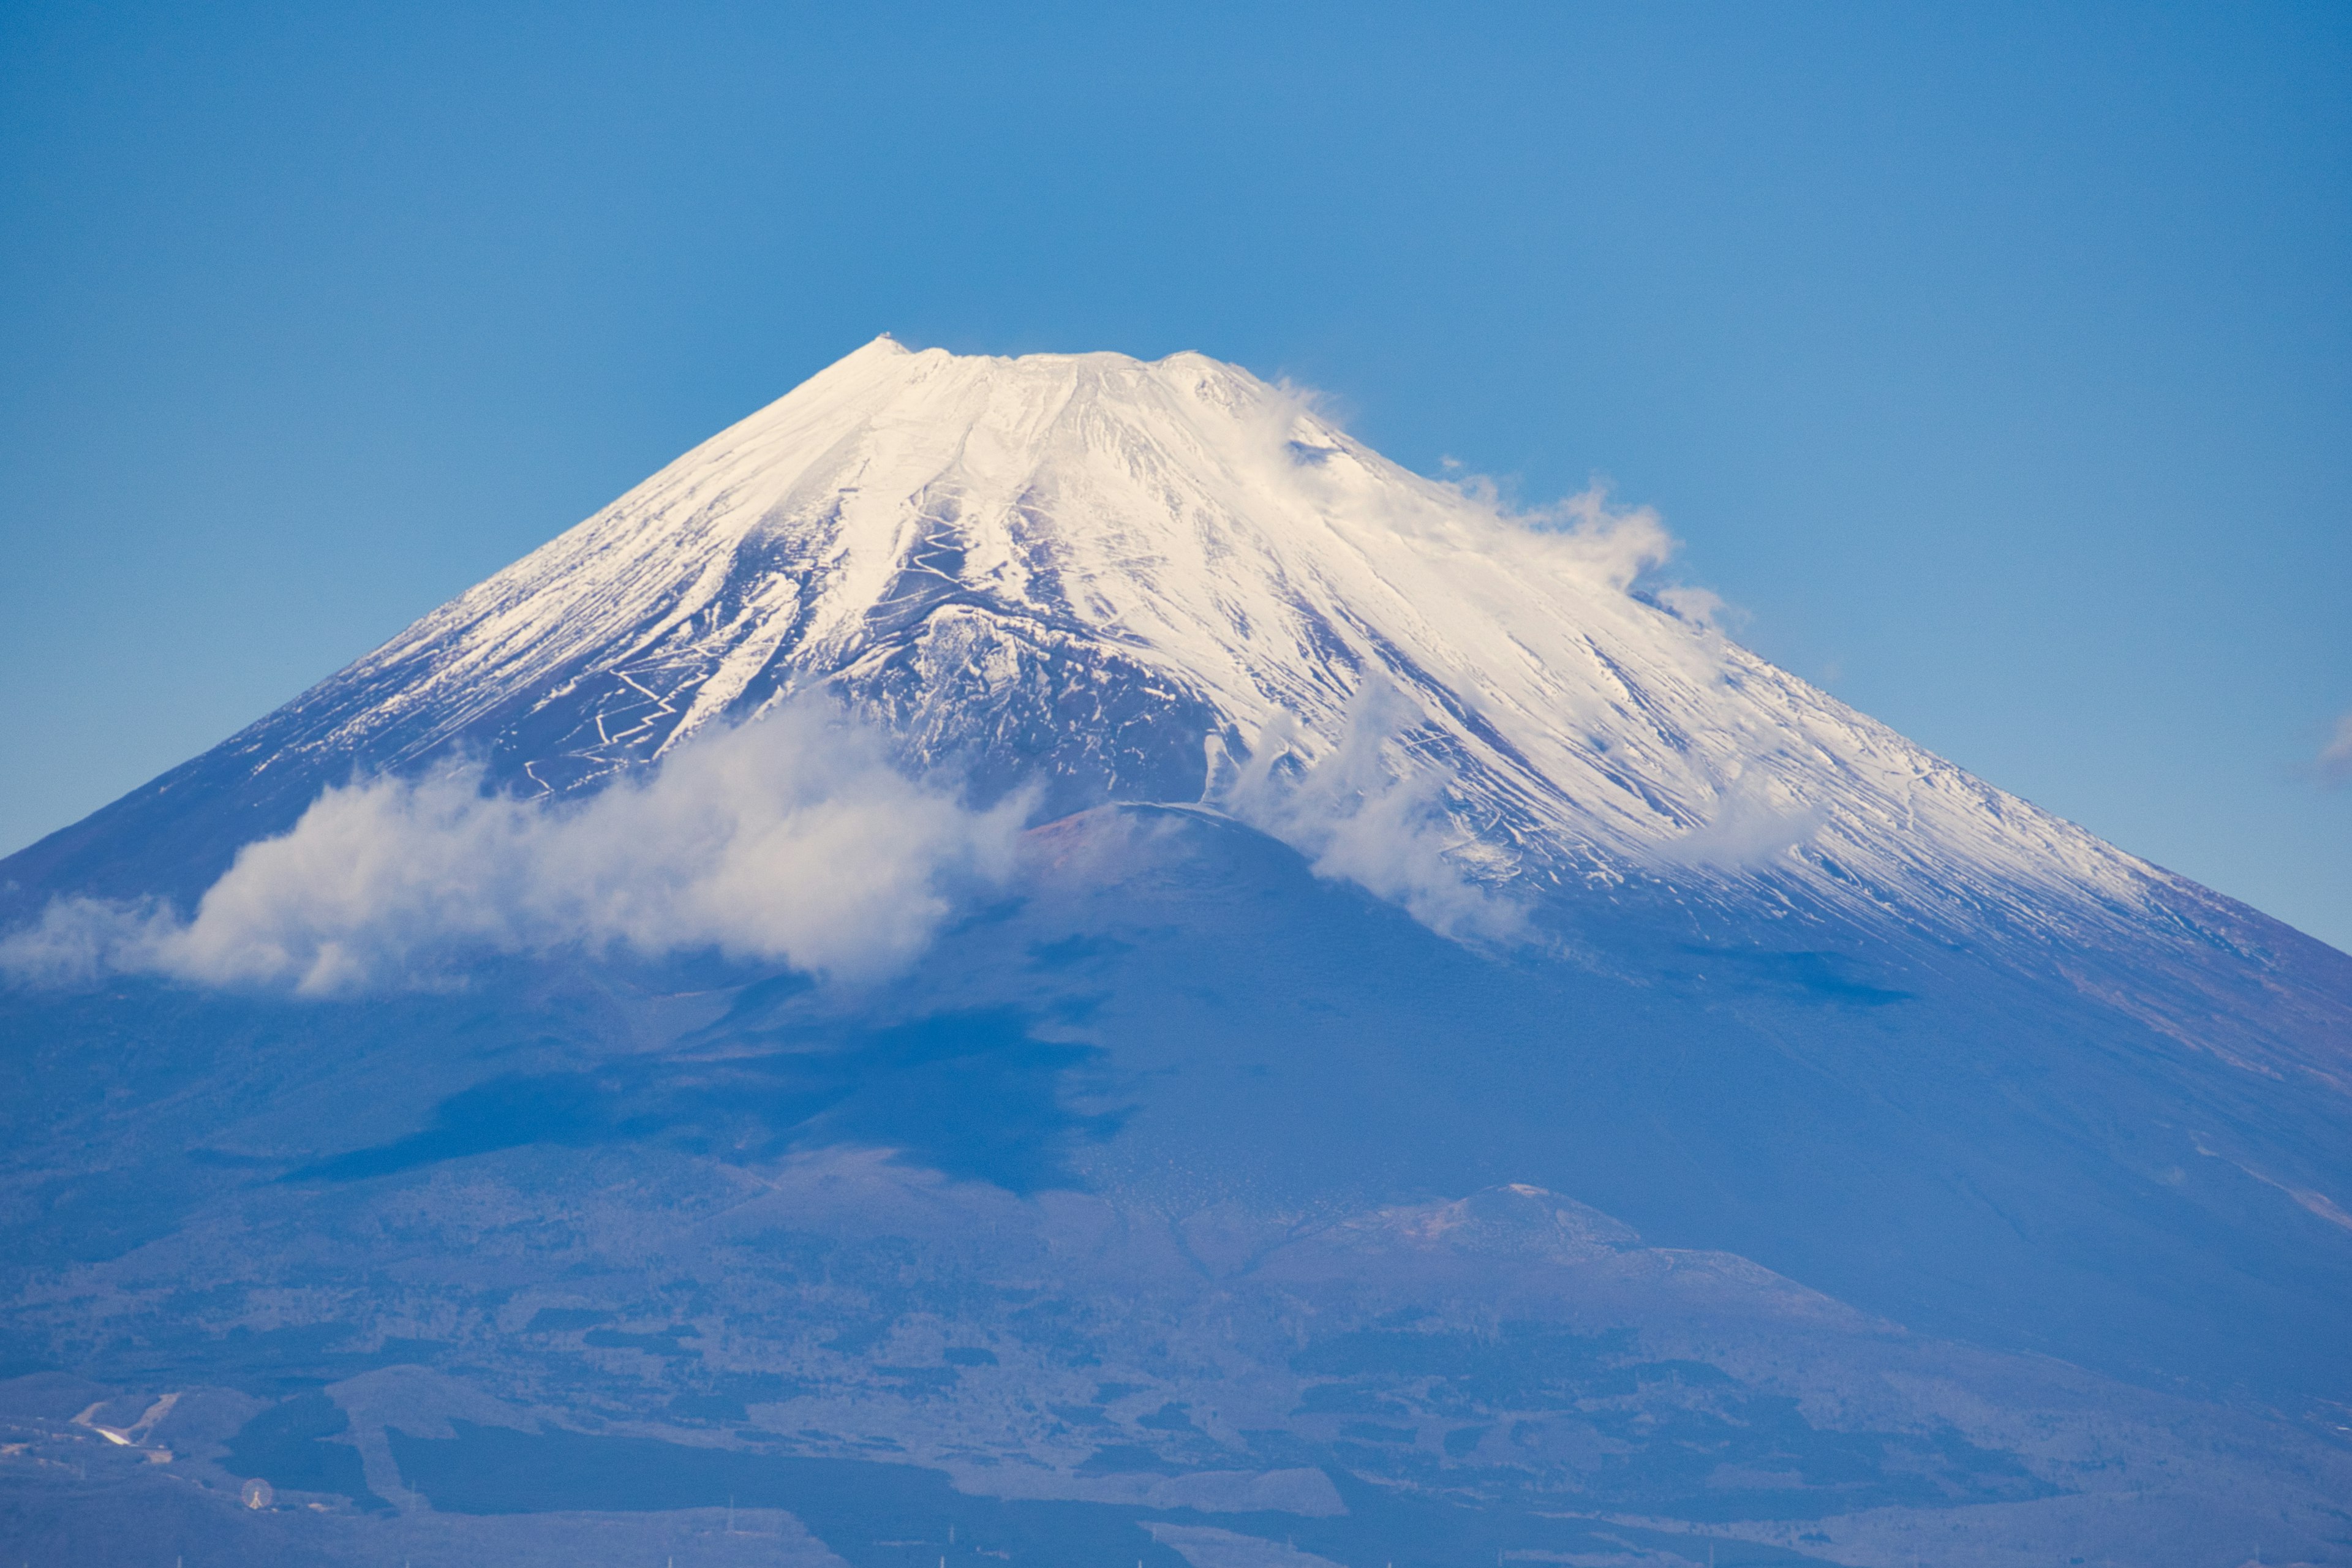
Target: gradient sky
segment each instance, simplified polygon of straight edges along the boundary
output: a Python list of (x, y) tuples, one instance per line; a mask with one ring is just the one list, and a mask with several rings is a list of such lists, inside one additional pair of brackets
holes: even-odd
[(2352, 709), (2352, 7), (2329, 5), (728, 6), (103, 7), (16, 4), (0, 19), (0, 852), (31, 841), (221, 739), (877, 331), (961, 351), (1196, 349), (1328, 390), (1357, 434), (1412, 468), (1454, 458), (1536, 502), (1607, 477), (1687, 542), (1679, 572), (1742, 608), (1750, 646), (1971, 769), (2158, 862), (2352, 948), (2352, 782), (2321, 759)]

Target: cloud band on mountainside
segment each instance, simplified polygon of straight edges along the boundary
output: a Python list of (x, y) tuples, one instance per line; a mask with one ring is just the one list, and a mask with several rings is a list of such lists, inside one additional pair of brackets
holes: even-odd
[(53, 901), (37, 924), (0, 941), (0, 970), (22, 981), (70, 983), (107, 973), (149, 973), (211, 985), (257, 985), (327, 994), (432, 982), (468, 958), (488, 953), (626, 951), (651, 957), (704, 949), (846, 978), (880, 974), (903, 965), (926, 945), (962, 890), (1010, 876), (1025, 800), (979, 813), (892, 770), (874, 738), (803, 706), (686, 746), (651, 774), (624, 780), (578, 805), (548, 805), (483, 792), (478, 772), (455, 768), (415, 780), (381, 779), (326, 791), (287, 835), (247, 846), (187, 920), (157, 901), (133, 905), (75, 898)]
[(1279, 710), (1259, 737), (1255, 752), (1217, 793), (1214, 802), (1240, 820), (1288, 844), (1307, 857), (1318, 876), (1349, 880), (1393, 903), (1441, 935), (1454, 938), (1505, 938), (1519, 932), (1526, 918), (1519, 906), (1466, 877), (1446, 854), (1451, 835), (1440, 810), (1444, 778), (1425, 772), (1391, 774), (1383, 759), (1384, 749), (1419, 717), (1407, 697), (1384, 675), (1370, 672), (1349, 701), (1338, 745), (1287, 777), (1276, 766), (1292, 750), (1299, 731), (1294, 717)]
[[(919, 955), (963, 897), (1011, 878), (1028, 797), (1018, 795), (984, 812), (892, 769), (876, 735), (803, 705), (688, 743), (657, 767), (576, 803), (551, 803), (486, 792), (478, 768), (455, 766), (415, 779), (378, 778), (325, 791), (288, 833), (246, 846), (187, 918), (163, 902), (56, 899), (34, 924), (0, 938), (0, 974), (24, 984), (75, 984), (110, 974), (152, 974), (210, 986), (251, 986), (326, 996), (446, 983), (484, 955), (625, 952), (649, 958), (705, 950), (850, 980), (888, 974)], [(1450, 858), (1436, 777), (1390, 773), (1382, 752), (1415, 716), (1392, 682), (1373, 678), (1354, 697), (1339, 743), (1310, 764), (1278, 770), (1297, 732), (1282, 714), (1220, 797), (1234, 816), (1298, 848), (1318, 875), (1353, 881), (1447, 937), (1506, 937), (1520, 929), (1522, 910), (1465, 876)]]

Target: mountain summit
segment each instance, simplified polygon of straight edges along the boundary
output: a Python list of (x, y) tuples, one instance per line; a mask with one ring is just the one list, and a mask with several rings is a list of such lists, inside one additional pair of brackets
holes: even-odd
[[(1589, 496), (1536, 515), (1388, 463), (1287, 390), (1199, 354), (961, 356), (866, 345), (224, 744), (5, 863), (0, 920), (98, 955), (73, 984), (0, 988), (14, 1060), (5, 1340), (33, 1443), (145, 1423), (216, 1490), (255, 1476), (320, 1503), (300, 1550), (386, 1562), (467, 1520), (676, 1515), (742, 1497), (812, 1561), (928, 1564), (953, 1539), (1025, 1560), (1226, 1565), (1655, 1553), (1685, 1560), (2039, 1562), (2051, 1550), (2203, 1563), (2258, 1524), (2326, 1562), (2352, 1478), (2352, 961), (1976, 779), (1743, 649), (1710, 623), (1705, 595), (1653, 582), (1671, 546), (1655, 519)], [(279, 948), (373, 920), (391, 954), (442, 953), (414, 983), (295, 998), (247, 970), (106, 962), (235, 916)], [(822, 980), (775, 958), (886, 927), (893, 965)], [(747, 903), (799, 932), (775, 951), (729, 940)], [(126, 1470), (110, 1508), (162, 1484)]]

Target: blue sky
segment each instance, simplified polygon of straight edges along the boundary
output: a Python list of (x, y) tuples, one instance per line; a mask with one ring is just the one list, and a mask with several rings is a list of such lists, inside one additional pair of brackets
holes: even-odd
[(1687, 542), (1680, 570), (1744, 609), (1749, 645), (1981, 774), (2158, 861), (2352, 947), (2352, 794), (2320, 760), (2352, 706), (2352, 11), (2336, 5), (806, 7), (73, 7), (18, 4), (0, 22), (0, 850), (26, 844), (225, 736), (878, 331), (961, 351), (1197, 349), (1328, 390), (1360, 437), (1417, 468), (1453, 458), (1539, 501), (1605, 475)]

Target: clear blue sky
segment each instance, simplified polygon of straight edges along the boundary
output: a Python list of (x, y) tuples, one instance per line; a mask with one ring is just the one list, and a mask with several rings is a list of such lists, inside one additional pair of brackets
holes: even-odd
[(1360, 436), (1424, 470), (1449, 454), (1540, 500), (1606, 474), (1688, 542), (1683, 572), (1746, 609), (1750, 645), (1963, 764), (2148, 857), (2352, 948), (2352, 787), (2329, 787), (2318, 758), (2352, 703), (2352, 6), (2327, 5), (726, 6), (95, 6), (15, 4), (0, 20), (0, 849), (26, 844), (223, 737), (878, 331), (963, 351), (1198, 349), (1333, 392)]

